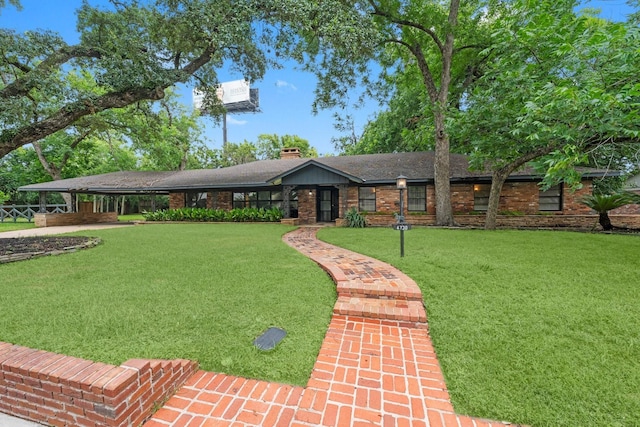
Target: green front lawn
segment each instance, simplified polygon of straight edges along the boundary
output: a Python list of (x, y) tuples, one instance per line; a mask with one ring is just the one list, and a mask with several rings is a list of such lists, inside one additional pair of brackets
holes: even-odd
[(25, 229), (34, 228), (35, 226), (34, 222), (26, 222), (26, 220), (22, 221), (14, 222), (11, 220), (5, 220), (5, 222), (0, 222), (0, 233), (8, 231), (19, 230)]
[[(292, 228), (274, 224), (182, 224), (178, 225), (149, 225), (75, 233), (101, 237), (102, 244), (94, 248), (64, 255), (0, 265), (0, 340), (117, 365), (131, 358), (185, 358), (199, 361), (202, 369), (299, 385), (306, 384), (327, 328), (336, 296), (334, 284), (317, 265), (281, 241), (281, 236)], [(258, 351), (251, 342), (272, 325), (285, 329), (288, 335), (274, 350), (267, 352)]]
[(424, 295), (431, 334), (455, 408), (458, 413), (537, 426), (637, 426), (640, 420), (640, 237), (634, 236), (583, 234), (566, 232), (455, 230), (417, 228), (406, 232), (406, 257), (399, 257), (399, 232), (389, 229), (329, 229), (320, 230), (321, 239), (386, 261), (398, 267), (417, 281)]

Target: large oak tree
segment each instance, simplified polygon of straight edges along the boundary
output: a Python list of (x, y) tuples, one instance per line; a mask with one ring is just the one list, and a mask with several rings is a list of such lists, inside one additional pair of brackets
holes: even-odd
[[(125, 107), (141, 100), (158, 100), (164, 97), (166, 89), (177, 83), (189, 82), (206, 90), (214, 88), (217, 83), (217, 69), (229, 64), (245, 77), (253, 80), (261, 78), (269, 62), (267, 56), (269, 37), (255, 22), (264, 17), (264, 4), (249, 0), (157, 0), (149, 2), (138, 2), (134, 0), (112, 1), (109, 8), (100, 9), (85, 3), (78, 11), (79, 44), (69, 44), (58, 35), (47, 31), (31, 31), (21, 34), (0, 28), (0, 157), (24, 145), (38, 141), (77, 122), (81, 119), (108, 109)], [(83, 91), (69, 86), (67, 74), (79, 69), (89, 72), (98, 90)]]
[[(374, 60), (383, 67), (383, 71), (410, 68), (415, 71), (428, 106), (423, 109), (431, 115), (435, 153), (436, 224), (441, 225), (454, 225), (450, 194), (450, 176), (449, 165), (450, 141), (447, 120), (452, 101), (451, 93), (460, 89), (452, 85), (452, 75), (468, 71), (473, 76), (473, 70), (466, 67), (471, 54), (486, 46), (481, 41), (485, 13), (500, 3), (483, 0), (463, 2), (459, 0), (442, 1), (422, 0), (327, 0), (312, 6), (296, 0), (281, 0), (299, 17), (306, 13), (306, 18), (296, 29), (302, 43), (294, 45), (293, 53), (299, 53), (299, 59), (307, 62), (307, 67), (317, 73), (319, 78), (316, 106), (320, 108), (344, 106), (349, 94), (347, 88), (363, 83), (374, 90), (380, 81), (372, 77), (370, 65)], [(403, 148), (400, 144), (394, 151)]]

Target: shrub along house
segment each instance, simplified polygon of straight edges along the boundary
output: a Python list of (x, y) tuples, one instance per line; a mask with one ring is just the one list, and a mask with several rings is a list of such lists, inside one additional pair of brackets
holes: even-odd
[[(395, 153), (315, 158), (301, 158), (298, 149), (284, 149), (280, 159), (259, 161), (225, 168), (168, 172), (119, 172), (24, 186), (19, 190), (40, 192), (42, 201), (46, 192), (67, 192), (73, 194), (139, 195), (144, 193), (169, 195), (170, 208), (197, 206), (226, 210), (245, 207), (278, 207), (284, 211), (284, 222), (296, 224), (312, 224), (320, 222), (342, 222), (348, 209), (354, 208), (365, 214), (369, 225), (385, 226), (395, 222), (394, 214), (399, 211), (399, 192), (396, 186), (396, 177), (406, 175), (408, 184), (404, 202), (407, 222), (418, 225), (429, 225), (435, 223), (434, 152)], [(585, 195), (592, 193), (592, 180), (617, 173), (584, 168), (582, 188), (574, 192), (562, 184), (543, 191), (538, 187), (541, 177), (531, 169), (524, 169), (511, 175), (501, 192), (499, 226), (582, 226), (592, 226), (598, 217), (579, 201)], [(492, 178), (489, 171), (470, 171), (466, 156), (451, 154), (451, 186), (453, 210), (460, 225), (483, 225)], [(114, 216), (107, 217), (91, 212), (81, 212), (74, 214), (42, 214), (38, 225), (56, 225), (61, 221), (52, 215), (67, 215), (62, 222), (114, 220)]]

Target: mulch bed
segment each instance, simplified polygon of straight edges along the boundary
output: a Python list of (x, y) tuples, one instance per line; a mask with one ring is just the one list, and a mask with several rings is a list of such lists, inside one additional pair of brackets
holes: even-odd
[(101, 242), (99, 239), (93, 237), (75, 236), (37, 236), (35, 237), (5, 238), (0, 238), (0, 263), (3, 263), (27, 259), (37, 256), (65, 253), (94, 246)]

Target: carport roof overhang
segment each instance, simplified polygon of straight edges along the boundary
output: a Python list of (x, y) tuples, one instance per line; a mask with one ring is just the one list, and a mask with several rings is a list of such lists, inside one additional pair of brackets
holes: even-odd
[(153, 194), (168, 194), (168, 190), (158, 185), (162, 180), (170, 176), (175, 172), (139, 172), (116, 172), (85, 177), (81, 177), (28, 185), (20, 187), (19, 191), (56, 192), (106, 195), (130, 195)]

